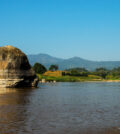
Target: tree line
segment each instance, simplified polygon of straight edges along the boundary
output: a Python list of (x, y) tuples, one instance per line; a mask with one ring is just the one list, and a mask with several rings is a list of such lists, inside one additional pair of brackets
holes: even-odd
[[(33, 67), (34, 71), (39, 74), (42, 74), (46, 72), (47, 70), (47, 68), (43, 65), (39, 63), (35, 63)], [(51, 65), (48, 70), (53, 71), (57, 71), (59, 69), (58, 66), (59, 65)]]
[(101, 67), (94, 70), (95, 71), (90, 71), (84, 68), (74, 68), (66, 70), (66, 72), (63, 72), (63, 75), (78, 76), (83, 76), (94, 75), (99, 76), (104, 79), (110, 79), (115, 78), (116, 79), (120, 78), (120, 67), (116, 68), (115, 68), (111, 70), (104, 68)]
[[(89, 75), (94, 75), (99, 76), (104, 79), (120, 78), (120, 67), (112, 69), (113, 70), (109, 70), (105, 68), (100, 67), (102, 68), (98, 68), (93, 71), (90, 71), (84, 68), (75, 68), (67, 69), (63, 71), (62, 70), (62, 75), (65, 76), (67, 75), (72, 76), (82, 76), (87, 77)], [(33, 69), (34, 69), (36, 73), (41, 74), (45, 73), (47, 70), (47, 68), (43, 65), (39, 63), (35, 63), (33, 67)], [(51, 65), (48, 70), (53, 71), (57, 71), (59, 69), (58, 65)]]

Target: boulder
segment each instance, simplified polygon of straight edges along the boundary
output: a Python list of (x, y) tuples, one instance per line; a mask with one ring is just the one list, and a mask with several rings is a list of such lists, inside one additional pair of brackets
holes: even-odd
[(27, 56), (20, 50), (19, 49), (12, 46), (6, 46), (4, 47), (0, 47), (0, 87), (36, 87), (38, 83), (38, 79), (35, 73), (31, 67), (28, 60)]

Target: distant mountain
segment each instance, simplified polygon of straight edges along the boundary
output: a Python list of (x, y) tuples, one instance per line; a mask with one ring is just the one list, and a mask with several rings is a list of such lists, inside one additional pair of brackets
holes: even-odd
[(34, 65), (34, 63), (38, 62), (44, 65), (48, 68), (51, 64), (57, 64), (63, 61), (63, 59), (58, 58), (50, 56), (51, 55), (45, 54), (39, 54), (35, 55), (28, 55), (28, 59), (29, 59), (31, 65)]
[(32, 65), (37, 62), (41, 63), (42, 64), (48, 68), (50, 68), (48, 67), (52, 64), (56, 64), (60, 67), (58, 68), (62, 70), (76, 67), (83, 67), (89, 70), (93, 70), (100, 67), (104, 67), (108, 69), (112, 69), (116, 67), (119, 67), (120, 65), (120, 61), (102, 61), (100, 62), (96, 61), (92, 61), (80, 58), (81, 57), (75, 57), (67, 59), (63, 59), (50, 56), (51, 55), (43, 54), (39, 54), (35, 55), (28, 55), (28, 59), (29, 59), (31, 65)]

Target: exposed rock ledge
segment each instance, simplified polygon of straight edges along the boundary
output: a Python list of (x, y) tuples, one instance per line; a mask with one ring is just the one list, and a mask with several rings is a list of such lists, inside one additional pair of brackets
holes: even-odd
[(4, 47), (0, 47), (0, 87), (36, 87), (38, 83), (38, 79), (35, 73), (32, 69), (30, 65), (26, 55), (20, 50), (19, 49), (12, 46), (6, 46)]

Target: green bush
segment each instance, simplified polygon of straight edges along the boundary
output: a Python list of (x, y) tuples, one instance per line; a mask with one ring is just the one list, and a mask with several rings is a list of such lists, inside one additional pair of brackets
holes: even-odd
[(47, 70), (43, 65), (39, 63), (35, 63), (33, 67), (34, 71), (37, 73), (42, 74), (46, 72)]

